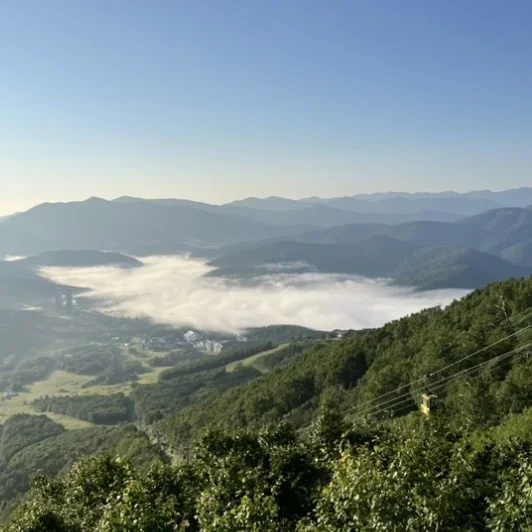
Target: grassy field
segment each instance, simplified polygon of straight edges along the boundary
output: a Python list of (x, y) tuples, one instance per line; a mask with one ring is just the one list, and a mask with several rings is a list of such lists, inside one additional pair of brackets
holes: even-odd
[[(46, 380), (36, 382), (26, 386), (26, 391), (21, 392), (16, 396), (9, 399), (0, 400), (0, 424), (4, 423), (10, 416), (18, 413), (37, 414), (31, 404), (34, 400), (46, 395), (53, 396), (76, 395), (108, 395), (118, 393), (130, 394), (132, 387), (131, 381), (114, 385), (97, 385), (83, 388), (84, 384), (90, 381), (95, 377), (85, 375), (81, 375), (61, 370), (54, 370)], [(66, 428), (71, 430), (90, 427), (91, 423), (67, 416), (47, 412), (46, 415)], [(138, 384), (146, 384), (156, 382), (160, 374), (167, 367), (152, 367), (145, 362), (144, 366), (147, 371), (139, 375)], [(147, 361), (155, 354), (147, 351), (142, 358)], [(134, 357), (127, 354), (128, 359)]]
[(276, 352), (287, 346), (289, 344), (282, 344), (271, 350), (264, 351), (260, 353), (251, 356), (245, 359), (231, 363), (226, 366), (226, 371), (231, 372), (240, 364), (247, 366), (251, 366), (256, 367), (259, 371), (264, 372), (263, 368), (256, 366), (256, 362), (261, 358), (265, 356)]
[[(34, 400), (44, 396), (87, 395), (109, 395), (119, 393), (130, 394), (132, 389), (132, 382), (126, 382), (113, 385), (95, 385), (84, 388), (83, 385), (95, 378), (93, 376), (81, 375), (61, 370), (54, 370), (46, 380), (36, 382), (26, 386), (26, 390), (9, 399), (0, 400), (0, 423), (4, 423), (7, 418), (18, 413), (37, 414), (31, 404)], [(159, 376), (167, 367), (153, 367), (149, 365), (149, 360), (156, 356), (160, 356), (164, 353), (145, 350), (135, 343), (136, 353), (132, 353), (128, 348), (122, 347), (121, 351), (125, 358), (142, 362), (146, 372), (138, 375), (138, 384), (148, 384), (156, 382)], [(234, 362), (226, 366), (227, 371), (232, 372), (240, 364), (247, 366), (254, 366), (263, 371), (260, 367), (255, 366), (256, 362), (266, 355), (274, 353), (288, 344), (283, 344), (275, 348), (253, 355), (241, 361)], [(47, 416), (69, 429), (77, 429), (92, 426), (91, 423), (66, 416), (47, 412)]]

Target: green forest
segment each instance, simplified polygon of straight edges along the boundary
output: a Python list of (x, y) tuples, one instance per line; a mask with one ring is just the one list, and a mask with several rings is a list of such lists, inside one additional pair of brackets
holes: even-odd
[(53, 412), (88, 421), (95, 424), (101, 424), (112, 425), (134, 420), (133, 411), (130, 399), (122, 394), (116, 394), (112, 395), (91, 395), (69, 396), (46, 396), (34, 401), (33, 406), (37, 412)]
[[(10, 531), (298, 531), (532, 531), (532, 278), (493, 283), (442, 309), (432, 308), (392, 322), (376, 330), (353, 331), (341, 338), (293, 339), (291, 344), (260, 359), (261, 368), (239, 364), (231, 373), (221, 364), (184, 362), (163, 373), (158, 383), (136, 386), (131, 398), (141, 431), (129, 425), (84, 430), (122, 431), (90, 436), (102, 442), (62, 462), (55, 468), (25, 467), (26, 477), (17, 481), (13, 463), (44, 463), (60, 440), (81, 431), (64, 431), (36, 416), (14, 420), (23, 428), (19, 441), (5, 423), (0, 449), (8, 457), (0, 472), (0, 482), (6, 490), (6, 470), (16, 479), (7, 483), (20, 494), (34, 472), (32, 486), (4, 530)], [(420, 408), (424, 396), (432, 396), (430, 412), (425, 416)], [(244, 359), (244, 355), (228, 352), (226, 363)], [(132, 441), (143, 452), (141, 461), (132, 452)], [(36, 440), (31, 429), (49, 436), (41, 441)], [(60, 408), (51, 400), (47, 408)], [(112, 444), (102, 443), (114, 434)], [(80, 442), (67, 444), (73, 450)]]

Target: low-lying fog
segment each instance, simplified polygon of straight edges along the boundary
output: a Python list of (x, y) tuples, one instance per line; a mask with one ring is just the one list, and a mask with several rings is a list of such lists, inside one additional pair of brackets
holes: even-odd
[(128, 269), (113, 267), (85, 268), (44, 268), (41, 273), (56, 282), (88, 288), (86, 296), (97, 299), (103, 312), (117, 316), (150, 318), (156, 322), (177, 326), (188, 326), (203, 330), (239, 332), (249, 327), (276, 324), (294, 324), (322, 330), (363, 328), (379, 326), (389, 321), (431, 306), (444, 305), (467, 294), (466, 290), (444, 290), (416, 293), (412, 290), (390, 286), (385, 282), (338, 275), (313, 273), (303, 274), (280, 273), (262, 276), (258, 285), (243, 285), (229, 280), (202, 276), (211, 269), (203, 262), (176, 256), (142, 258), (144, 267)]

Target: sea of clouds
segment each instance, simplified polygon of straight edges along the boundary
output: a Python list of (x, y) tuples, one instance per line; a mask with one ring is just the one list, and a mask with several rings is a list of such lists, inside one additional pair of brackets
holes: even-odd
[(87, 288), (85, 296), (93, 298), (101, 311), (114, 316), (148, 318), (158, 323), (221, 332), (241, 332), (247, 328), (275, 324), (294, 324), (321, 330), (366, 328), (380, 326), (387, 322), (431, 306), (444, 306), (466, 294), (466, 290), (444, 290), (417, 292), (411, 289), (392, 286), (384, 280), (372, 280), (343, 275), (312, 273), (273, 273), (262, 276), (256, 283), (240, 283), (233, 280), (203, 276), (212, 269), (203, 262), (179, 256), (143, 257), (143, 267), (125, 269), (114, 267), (82, 268), (44, 268), (42, 274), (55, 282)]

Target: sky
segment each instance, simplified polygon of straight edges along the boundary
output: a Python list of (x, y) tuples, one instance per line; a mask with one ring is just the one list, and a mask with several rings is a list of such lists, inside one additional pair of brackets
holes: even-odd
[(532, 184), (532, 3), (528, 0), (223, 0), (46, 0), (0, 0), (0, 216), (46, 201), (66, 201), (98, 196), (110, 199), (123, 195), (184, 198), (220, 203), (248, 196), (339, 196), (378, 191), (431, 191), (511, 188)]

